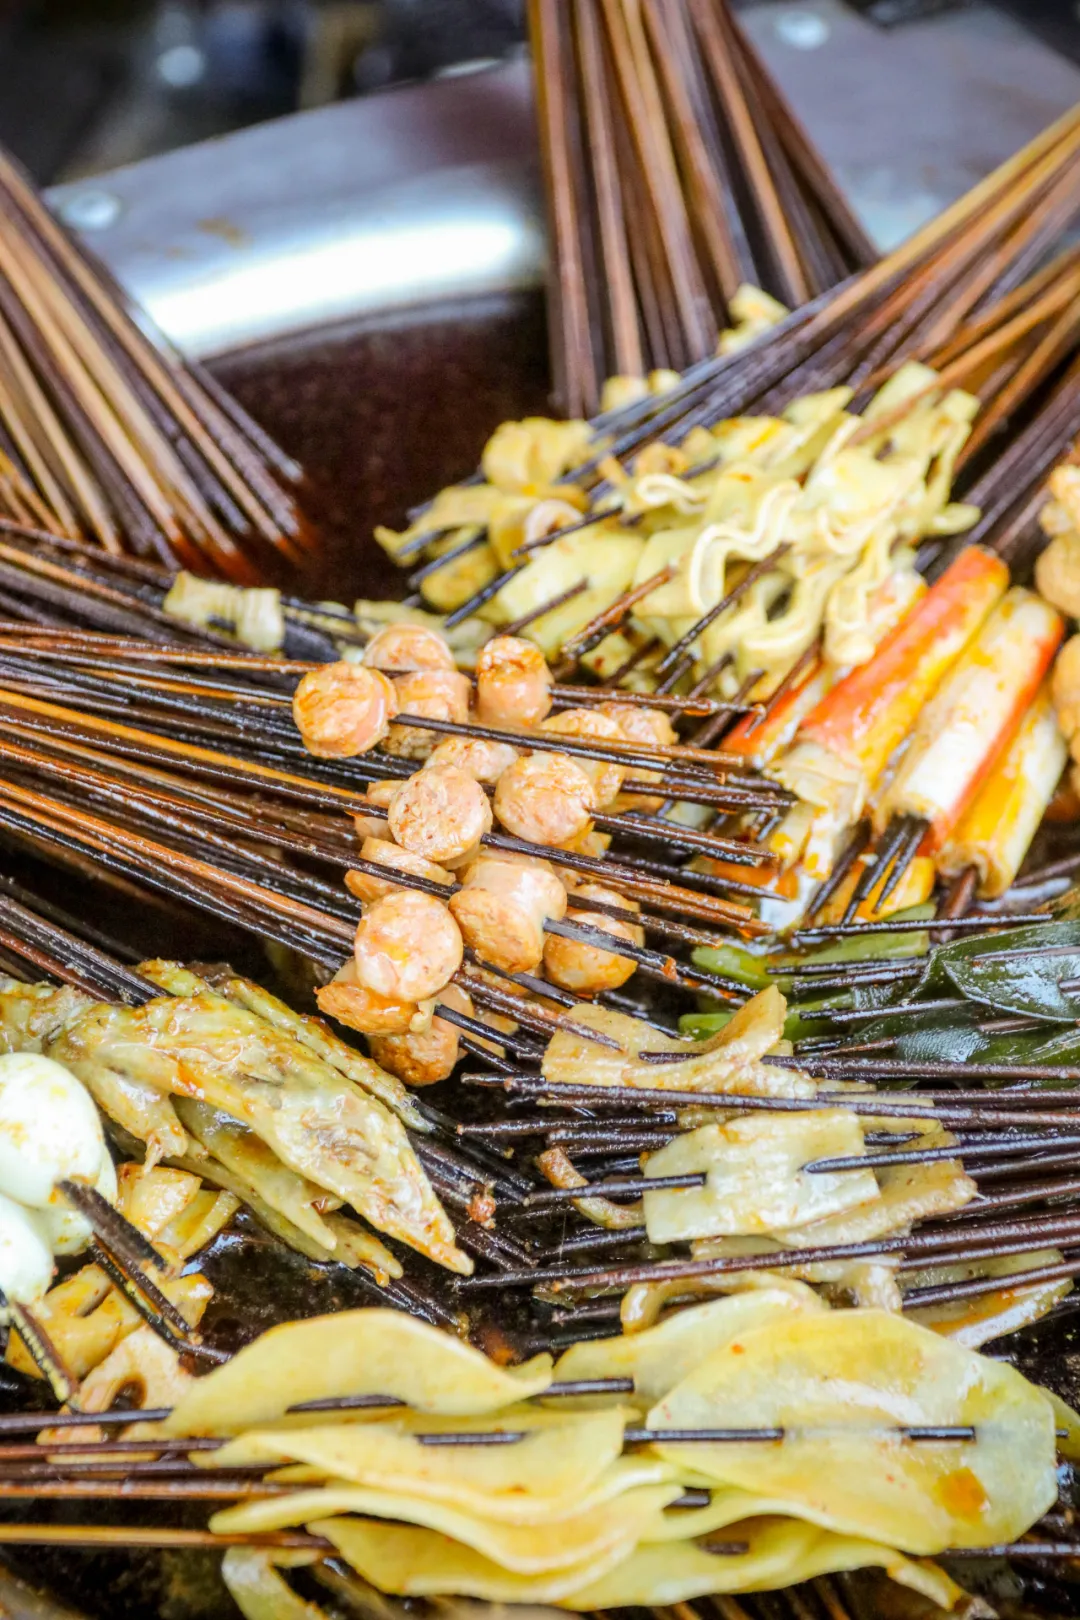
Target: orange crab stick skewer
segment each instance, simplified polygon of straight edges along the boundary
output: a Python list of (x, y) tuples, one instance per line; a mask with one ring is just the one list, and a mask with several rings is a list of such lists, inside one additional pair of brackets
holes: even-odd
[(942, 847), (937, 864), (942, 875), (952, 879), (971, 867), (978, 873), (978, 893), (981, 898), (998, 898), (1011, 887), (1060, 780), (1067, 758), (1067, 747), (1056, 718), (1048, 686), (1044, 685), (1014, 736), (976, 796)]
[(1034, 593), (1016, 587), (1007, 594), (919, 718), (909, 747), (874, 813), (879, 828), (901, 816), (918, 818), (928, 824), (921, 852), (928, 854), (940, 850), (1016, 733), (1045, 678), (1063, 637), (1063, 618)]
[[(770, 701), (766, 715), (750, 714), (740, 721), (724, 740), (724, 752), (740, 755), (759, 771), (772, 763), (793, 740), (799, 728), (847, 671), (818, 657), (808, 671), (774, 702)], [(917, 573), (904, 569), (889, 576), (873, 595), (866, 629), (875, 650), (926, 592), (926, 583)]]
[(977, 547), (968, 547), (887, 637), (870, 660), (847, 675), (803, 722), (792, 750), (770, 772), (801, 799), (832, 813), (839, 823), (852, 825), (861, 815), (868, 796), (886, 764), (937, 687), (1009, 586), (1007, 567), (999, 558)]
[(723, 741), (724, 752), (742, 756), (748, 764), (760, 770), (773, 761), (792, 740), (800, 724), (822, 700), (835, 680), (835, 673), (819, 659), (810, 669), (804, 678), (781, 696), (764, 717), (753, 714), (742, 719)]

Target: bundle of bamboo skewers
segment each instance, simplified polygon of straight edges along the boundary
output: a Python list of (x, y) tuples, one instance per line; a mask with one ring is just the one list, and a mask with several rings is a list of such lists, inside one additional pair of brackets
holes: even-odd
[[(407, 777), (402, 760), (377, 752), (348, 767), (304, 758), (285, 715), (279, 677), (291, 683), (299, 666), (206, 650), (156, 647), (73, 632), (9, 632), (5, 637), (0, 748), (8, 771), (0, 811), (6, 839), (54, 860), (76, 859), (101, 875), (157, 891), (300, 950), (332, 969), (347, 950), (354, 931), (355, 906), (333, 881), (333, 872), (380, 873), (372, 858), (356, 854), (347, 814), (370, 815), (373, 803), (357, 791), (357, 775)], [(593, 947), (610, 946), (648, 978), (734, 1003), (746, 996), (740, 980), (721, 969), (688, 967), (669, 954), (685, 943), (724, 956), (728, 929), (756, 938), (762, 930), (739, 897), (749, 891), (730, 875), (714, 879), (672, 859), (673, 850), (743, 863), (748, 878), (770, 857), (760, 843), (629, 814), (597, 818), (627, 844), (611, 857), (557, 851), (556, 858), (588, 881), (601, 882), (627, 905), (656, 946), (599, 934), (606, 906), (568, 924), (550, 925), (557, 936)], [(612, 1041), (585, 1013), (589, 1005), (551, 980), (511, 973), (491, 978), (470, 962), (459, 977), (477, 1011), (439, 1010), (462, 1033), (462, 1045), (504, 1073), (521, 1075), (521, 1060), (536, 1061), (543, 1040), (559, 1030), (599, 1052)], [(769, 816), (790, 802), (765, 778), (717, 781), (686, 749), (670, 749), (660, 789), (738, 815), (759, 807)], [(551, 738), (579, 761), (609, 757), (602, 743)], [(488, 847), (531, 851), (522, 841), (488, 834)], [(602, 994), (599, 1003), (630, 1009), (635, 1000)], [(490, 1015), (513, 1017), (518, 1028), (500, 1032)], [(404, 873), (404, 887), (433, 888), (425, 878)], [(827, 924), (826, 938), (847, 936), (849, 924)], [(466, 723), (441, 730), (467, 736), (477, 728)], [(694, 700), (673, 700), (676, 713), (695, 710)], [(631, 767), (645, 763), (628, 749), (621, 755)], [(966, 926), (949, 918), (942, 929)]]
[(549, 295), (553, 372), (559, 405), (571, 416), (594, 414), (608, 378), (643, 379), (648, 372), (687, 366), (713, 352), (720, 329), (755, 309), (754, 287), (788, 306), (800, 305), (874, 261), (875, 251), (724, 0), (671, 0), (642, 7), (619, 0), (534, 0), (530, 16), (554, 262)]
[[(1040, 1063), (895, 1063), (843, 1033), (823, 1047), (809, 1042), (773, 1067), (820, 1075), (820, 1093), (799, 1099), (728, 1090), (715, 1098), (683, 1082), (705, 1051), (655, 1028), (656, 1012), (646, 1010), (638, 1076), (603, 1090), (548, 1069), (555, 1041), (569, 1042), (571, 1070), (581, 1078), (596, 1061), (621, 1061), (588, 1005), (544, 982), (506, 982), (506, 996), (469, 969), (477, 1016), (461, 1020), (466, 1047), (482, 1063), (437, 1099), (434, 1136), (418, 1151), (479, 1269), (454, 1303), (480, 1307), (497, 1295), (503, 1325), (508, 1297), (534, 1298), (532, 1347), (560, 1348), (616, 1329), (619, 1293), (652, 1303), (729, 1285), (748, 1269), (745, 1253), (657, 1255), (630, 1199), (694, 1193), (707, 1177), (698, 1167), (642, 1174), (638, 1160), (688, 1140), (712, 1107), (763, 1122), (840, 1107), (862, 1120), (873, 1165), (909, 1177), (921, 1168), (933, 1189), (935, 1167), (974, 1179), (981, 1195), (964, 1210), (929, 1211), (917, 1231), (788, 1251), (773, 1247), (756, 1265), (804, 1274), (815, 1266), (902, 1267), (906, 1310), (994, 1322), (1004, 1297), (1037, 1316), (1055, 1308), (1080, 1265), (1075, 1255), (1074, 1179), (1054, 1170), (1070, 1156), (1079, 1117), (1070, 1091), (1047, 1098), (1037, 1088), (1071, 1082), (1074, 1070)], [(54, 858), (89, 860), (104, 880), (135, 881), (292, 944), (332, 965), (353, 933), (319, 868), (365, 870), (337, 809), (371, 811), (354, 789), (358, 769), (300, 759), (287, 727), (274, 722), (297, 666), (210, 647), (141, 644), (81, 632), (11, 630), (5, 637), (13, 659), (4, 675), (5, 838)], [(138, 996), (103, 952), (26, 908), (26, 898), (3, 906), (3, 948), (14, 968)], [(640, 919), (663, 939), (705, 942), (701, 924), (740, 923), (731, 910), (709, 909), (691, 873), (650, 873), (633, 856), (596, 874), (649, 902)], [(379, 1291), (388, 1302), (449, 1325), (454, 1310), (420, 1278), (408, 1277)], [(634, 952), (667, 983), (730, 995), (724, 976)], [(157, 1451), (155, 1470), (176, 1501), (196, 1495), (190, 1466), (173, 1451)], [(86, 1468), (58, 1459), (42, 1478), (46, 1493), (87, 1500)], [(875, 1122), (897, 1121), (952, 1133), (928, 1147), (874, 1139)], [(76, 1526), (66, 1540), (77, 1546), (126, 1546), (125, 1531)], [(147, 1531), (146, 1544), (223, 1546), (204, 1531)], [(1075, 1548), (1046, 1534), (1009, 1555), (1070, 1558)], [(836, 967), (809, 956), (794, 969), (814, 997)], [(223, 1474), (198, 1487), (212, 1500), (260, 1496)], [(15, 1541), (64, 1542), (64, 1530), (19, 1526), (3, 1533)], [(933, 1088), (898, 1100), (886, 1088), (910, 1073)], [(666, 770), (692, 795), (691, 762), (673, 751)], [(321, 1543), (297, 1537), (252, 1545), (320, 1554)], [(359, 765), (363, 774), (401, 770), (400, 760), (375, 754)], [(854, 1080), (883, 1089), (860, 1097), (834, 1088)], [(871, 982), (882, 967), (872, 961), (845, 974)], [(919, 925), (919, 932), (966, 929), (961, 920)], [(694, 700), (669, 699), (673, 713), (694, 712)], [(845, 939), (853, 930), (830, 924), (827, 940)], [(978, 946), (984, 953), (1013, 947), (1006, 939)], [(24, 1489), (13, 1460), (9, 1495)], [(493, 1225), (475, 1219), (482, 1202), (493, 1212)], [(470, 1093), (496, 1103), (477, 1114)], [(500, 1013), (518, 1024), (512, 1032), (492, 1021)], [(616, 1000), (640, 1016), (638, 998)], [(998, 1081), (1029, 1089), (983, 1090)], [(958, 1076), (976, 1091), (950, 1091)], [(829, 1163), (833, 1176), (858, 1167)]]
[(14, 519), (94, 542), (112, 555), (132, 554), (230, 579), (254, 582), (273, 556), (294, 563), (309, 542), (295, 497), (301, 471), (204, 370), (186, 361), (129, 301), (107, 271), (66, 233), (10, 158), (0, 153), (0, 511)]

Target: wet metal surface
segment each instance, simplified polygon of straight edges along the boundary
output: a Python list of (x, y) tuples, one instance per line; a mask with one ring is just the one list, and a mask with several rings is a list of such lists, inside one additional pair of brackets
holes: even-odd
[[(528, 67), (518, 60), (475, 75), (396, 90), (279, 120), (57, 189), (56, 204), (172, 337), (202, 356), (331, 322), (410, 312), (435, 303), (539, 287), (545, 262), (542, 213)], [(977, 5), (893, 30), (881, 30), (837, 0), (751, 5), (742, 14), (746, 27), (875, 236), (885, 247), (895, 242), (1015, 150), (1080, 96), (1080, 70), (993, 6)]]

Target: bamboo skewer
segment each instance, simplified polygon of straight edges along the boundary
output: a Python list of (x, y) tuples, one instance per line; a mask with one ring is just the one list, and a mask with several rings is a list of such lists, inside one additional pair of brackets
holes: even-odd
[[(563, 474), (564, 482), (580, 485), (592, 499), (592, 511), (574, 523), (576, 529), (618, 511), (618, 489), (606, 479), (588, 489), (592, 471), (635, 453), (645, 442), (681, 444), (693, 425), (709, 426), (728, 414), (778, 410), (799, 394), (865, 376), (876, 343), (892, 365), (906, 353), (944, 348), (969, 321), (986, 329), (965, 338), (947, 362), (944, 384), (970, 379), (992, 354), (1004, 353), (1004, 391), (991, 403), (987, 434), (1006, 420), (1025, 391), (1042, 384), (1072, 340), (1067, 306), (1074, 297), (1075, 260), (1068, 257), (1047, 277), (1027, 262), (1034, 243), (1061, 231), (1080, 202), (1072, 159), (1078, 140), (1075, 116), (1070, 115), (885, 261), (788, 320), (742, 356), (736, 382), (734, 366), (723, 358), (697, 365), (666, 395), (596, 420), (598, 433), (616, 431), (602, 446), (609, 460), (596, 456)], [(1013, 489), (999, 481), (985, 509), (985, 522), (993, 528), (1002, 548), (1012, 545), (1011, 528), (1023, 523)], [(1068, 445), (1074, 432), (1063, 413), (1047, 443), (1051, 460)], [(982, 305), (992, 295), (1011, 302), (1009, 318), (987, 320)], [(1022, 262), (1032, 281), (1030, 296), (1014, 299), (1013, 269)], [(481, 598), (456, 608), (455, 620), (467, 615)], [(681, 674), (677, 663), (670, 666), (674, 680)], [(981, 392), (990, 387), (973, 376)], [(530, 550), (553, 537), (530, 542)]]
[[(7, 570), (0, 583), (17, 605), (20, 578), (34, 578), (33, 611), (60, 617), (60, 628), (0, 629), (0, 753), (5, 763), (5, 780), (0, 786), (0, 825), (4, 839), (33, 839), (35, 848), (87, 857), (105, 870), (166, 892), (179, 886), (185, 898), (214, 915), (295, 946), (331, 966), (348, 950), (354, 920), (348, 900), (334, 889), (341, 866), (352, 866), (380, 877), (386, 870), (352, 857), (347, 813), (373, 813), (361, 791), (365, 774), (399, 775), (406, 767), (378, 753), (359, 763), (323, 765), (304, 757), (287, 720), (288, 685), (311, 666), (307, 660), (254, 659), (204, 643), (202, 637), (134, 606), (137, 584), (152, 608), (157, 584), (128, 575), (90, 576), (97, 589), (85, 593), (103, 615), (126, 615), (139, 629), (140, 645), (122, 650), (103, 636), (63, 624), (79, 593), (72, 577), (82, 558), (43, 548), (29, 563), (14, 534), (0, 557)], [(519, 1243), (513, 1221), (534, 1220), (594, 1198), (638, 1195), (651, 1189), (701, 1186), (703, 1174), (648, 1179), (636, 1174), (637, 1154), (670, 1139), (678, 1108), (789, 1112), (833, 1106), (851, 1109), (870, 1129), (876, 1117), (927, 1118), (963, 1134), (958, 1144), (928, 1149), (909, 1148), (904, 1137), (867, 1136), (868, 1154), (828, 1159), (805, 1168), (836, 1171), (957, 1160), (969, 1168), (982, 1190), (971, 1206), (938, 1225), (891, 1237), (854, 1257), (895, 1254), (902, 1269), (1021, 1254), (1040, 1246), (1061, 1244), (1067, 1257), (1056, 1270), (1056, 1281), (1080, 1272), (1068, 1250), (1080, 1247), (1080, 1219), (1066, 1204), (1032, 1212), (1026, 1206), (1075, 1197), (1075, 1131), (1080, 1120), (1073, 1093), (1037, 1097), (1013, 1093), (919, 1091), (904, 1095), (837, 1092), (829, 1081), (959, 1080), (963, 1086), (1006, 1076), (1011, 1082), (1080, 1079), (1080, 1072), (1041, 1065), (937, 1064), (894, 1065), (868, 1048), (864, 1058), (845, 1047), (799, 1048), (797, 1067), (824, 1080), (815, 1098), (704, 1097), (698, 1093), (613, 1087), (600, 1097), (597, 1087), (559, 1088), (518, 1072), (541, 1057), (542, 1041), (558, 1029), (594, 1041), (597, 1033), (582, 1024), (576, 996), (528, 975), (508, 975), (513, 986), (536, 999), (525, 1001), (474, 974), (471, 962), (459, 979), (479, 1005), (513, 1017), (521, 1028), (512, 1037), (499, 1034), (480, 1017), (470, 1019), (441, 1005), (435, 1010), (464, 1029), (468, 1042), (497, 1041), (504, 1057), (492, 1059), (483, 1085), (490, 1091), (501, 1085), (509, 1098), (535, 1099), (533, 1114), (448, 1122), (466, 1150), (491, 1145), (488, 1166), (440, 1163), (437, 1152), (425, 1146), (421, 1159), (457, 1221), (503, 1148), (513, 1155), (535, 1137), (590, 1162), (585, 1185), (548, 1188), (538, 1182), (530, 1158), (511, 1157), (493, 1198), (501, 1227), (504, 1213), (509, 1229), (473, 1233), (474, 1250), (488, 1266), (464, 1291), (503, 1288), (577, 1290), (590, 1286), (623, 1287), (628, 1276), (644, 1282), (709, 1274), (661, 1269), (681, 1260), (634, 1268), (616, 1263), (634, 1254), (646, 1235), (640, 1226), (613, 1233), (579, 1229), (572, 1214), (563, 1249), (553, 1254), (547, 1226), (540, 1235), (549, 1247), (537, 1250), (523, 1228)], [(1019, 196), (991, 193), (1000, 223), (1014, 222), (976, 280), (965, 280), (968, 267), (993, 240), (987, 227), (973, 218), (968, 236), (961, 220), (947, 258), (920, 282), (919, 299), (939, 275), (949, 295), (942, 303), (893, 301), (887, 278), (876, 283), (881, 303), (849, 303), (855, 319), (889, 308), (891, 318), (870, 324), (863, 349), (851, 349), (844, 361), (850, 375), (873, 358), (874, 347), (930, 341), (950, 343), (950, 322), (967, 336), (950, 362), (969, 369), (1003, 362), (1000, 404), (983, 440), (1006, 423), (1017, 403), (1035, 383), (1042, 387), (1072, 339), (1076, 294), (1065, 297), (1066, 277), (1045, 285), (1044, 324), (1019, 319), (1020, 306), (980, 333), (981, 299), (1063, 210), (1069, 189), (1057, 173), (1056, 158), (1075, 150), (1076, 126), (1067, 126), (1016, 174), (1041, 173), (1040, 213), (1025, 231)], [(636, 913), (612, 906), (593, 906), (598, 915), (618, 915), (681, 945), (722, 943), (690, 923), (740, 926), (739, 908), (711, 898), (707, 884), (673, 866), (617, 851), (604, 860), (566, 859), (565, 864), (651, 906), (652, 912)], [(606, 759), (640, 772), (663, 770), (661, 791), (733, 813), (782, 810), (789, 800), (756, 778), (738, 775), (724, 755), (700, 736), (669, 750), (650, 750), (637, 744), (605, 749), (554, 738), (552, 747), (580, 758)], [(1069, 403), (1065, 394), (1027, 439), (1026, 457), (1013, 457), (1014, 484), (995, 471), (984, 476), (994, 523), (1013, 530), (1035, 498), (1045, 459), (1070, 424)], [(729, 837), (729, 823), (707, 832), (666, 822), (660, 817), (635, 814), (597, 818), (596, 826), (625, 839), (667, 843), (674, 848), (764, 867), (769, 857), (746, 837)], [(655, 35), (628, 27), (621, 32), (618, 63), (609, 60), (603, 31), (590, 47), (578, 32), (576, 50), (589, 57), (594, 81), (610, 88), (610, 73), (617, 72), (619, 95), (629, 87), (648, 104), (658, 92), (674, 100), (664, 66), (652, 60), (651, 79), (641, 52), (656, 53)], [(63, 977), (65, 965), (58, 936), (8, 908), (0, 894), (0, 945), (38, 970)], [(918, 964), (871, 964), (849, 970), (816, 963), (794, 972), (795, 989), (813, 994), (851, 984), (900, 983), (921, 973)], [(971, 900), (971, 882), (929, 922), (915, 921), (909, 927), (939, 937), (1045, 919), (1042, 914), (963, 916)], [(746, 995), (734, 981), (684, 968), (672, 958), (643, 948), (633, 956), (642, 971), (684, 988), (705, 989), (716, 999)], [(895, 888), (912, 853), (915, 829), (900, 827), (864, 872), (862, 894), (869, 894), (884, 878), (886, 890)], [(918, 1016), (934, 1007), (918, 992), (884, 1008), (840, 1010), (827, 1040), (841, 1040), (844, 1027), (863, 1018)], [(906, 924), (812, 926), (830, 896), (823, 892), (793, 943), (905, 929)], [(121, 984), (104, 959), (108, 953), (81, 948), (67, 964), (67, 974), (89, 987)], [(762, 91), (731, 39), (735, 65), (730, 90), (752, 121)], [(345, 611), (320, 613), (294, 601), (285, 605), (292, 622), (337, 626), (343, 639), (354, 632), (355, 622)], [(834, 362), (827, 350), (833, 328), (823, 319), (805, 355), (804, 383), (814, 365), (826, 373)], [(625, 160), (614, 131), (587, 111), (582, 129), (616, 163)], [(584, 921), (550, 930), (617, 954), (621, 947), (608, 935)], [(659, 661), (658, 678), (684, 679), (689, 646), (705, 626), (699, 623), (690, 631), (690, 641)], [(612, 1252), (613, 1265), (588, 1271), (556, 1262), (590, 1248)], [(663, 241), (643, 244), (658, 300), (663, 299)], [(793, 1250), (785, 1263), (799, 1268), (814, 1258), (840, 1261), (845, 1249)], [(642, 1061), (662, 1066), (696, 1055), (702, 1049), (689, 1043), (684, 1052), (640, 1054)], [(966, 1296), (909, 1290), (908, 1308)], [(493, 835), (492, 846), (550, 858), (551, 852)], [(666, 172), (663, 152), (651, 146), (638, 152), (658, 176)], [(681, 124), (675, 150), (681, 164), (693, 150), (692, 133)], [(779, 681), (782, 696), (816, 654), (813, 650)], [(737, 703), (704, 711), (711, 730), (719, 728)], [(190, 646), (175, 651), (152, 643), (151, 627), (163, 640), (187, 635)], [(132, 1474), (133, 1489), (164, 1490), (166, 1480)], [(746, 356), (747, 369), (760, 380), (770, 378), (770, 362)], [(619, 620), (625, 597), (606, 611), (615, 615), (588, 627), (590, 635)], [(999, 1279), (978, 1279), (968, 1293), (986, 1293), (1003, 1286)], [(22, 1481), (0, 1479), (0, 1494), (29, 1492)], [(716, 232), (710, 274), (720, 275), (722, 243)], [(689, 410), (715, 410), (716, 397), (705, 393)], [(691, 701), (672, 697), (670, 712), (692, 714)], [(178, 1496), (197, 1483), (180, 1471), (175, 1475)], [(567, 599), (564, 595), (539, 604), (532, 620)], [(1008, 1287), (1022, 1288), (1031, 1276), (1023, 1271), (1009, 1276)], [(565, 686), (556, 692), (570, 704), (587, 701)], [(784, 182), (776, 181), (773, 196), (782, 206), (786, 196)], [(73, 1494), (64, 1481), (49, 1480), (58, 1495)], [(612, 214), (605, 225), (610, 245), (618, 233)], [(104, 1480), (87, 1477), (86, 1485), (105, 1495)], [(618, 7), (611, 0), (601, 21), (605, 29)], [(706, 186), (698, 172), (696, 199), (707, 201)], [(233, 1483), (254, 1495), (258, 1484), (234, 1478)], [(768, 139), (759, 142), (760, 161), (770, 162)], [(433, 731), (439, 727), (418, 714), (415, 726)], [(580, 165), (582, 155), (570, 146), (567, 164)], [(957, 999), (950, 995), (937, 1000), (946, 1013)], [(208, 1494), (227, 1481), (200, 1481)], [(996, 1219), (1007, 1208), (1021, 1211), (1013, 1220)], [(485, 735), (479, 728), (462, 726), (458, 734)], [(785, 1264), (784, 1255), (767, 1257), (769, 1267)], [(428, 888), (445, 899), (450, 889), (439, 885)], [(808, 275), (813, 267), (797, 259), (799, 274)], [(253, 845), (273, 844), (274, 859)], [(690, 922), (673, 922), (661, 912), (674, 912)], [(630, 777), (627, 791), (649, 786)], [(601, 1032), (598, 1045), (619, 1047)], [(746, 1256), (727, 1270), (748, 1269)], [(794, 230), (781, 245), (799, 245)], [(1055, 1280), (1054, 1268), (1034, 1280)], [(495, 731), (496, 740), (523, 740)], [(138, 999), (140, 986), (129, 984), (131, 998)], [(761, 388), (782, 386), (779, 375)], [(756, 716), (767, 716), (768, 706), (757, 705)], [(552, 1102), (563, 1110), (544, 1117)], [(909, 261), (917, 277), (926, 267)], [(680, 432), (688, 416), (673, 418)], [(50, 310), (62, 337), (67, 330)], [(788, 332), (807, 332), (797, 321)], [(257, 795), (258, 812), (247, 815)]]
[(788, 302), (800, 302), (874, 260), (874, 251), (841, 199), (828, 171), (726, 8), (680, 0), (639, 10), (624, 0), (575, 0), (564, 8), (548, 0), (534, 0), (529, 11), (554, 262), (550, 288), (553, 372), (559, 397), (571, 416), (596, 412), (603, 378), (613, 374), (640, 376), (658, 367), (684, 366), (707, 355), (740, 283), (756, 282)]
[(0, 365), (0, 415), (21, 466), (14, 466), (7, 516), (56, 528), (71, 539), (86, 537), (118, 557), (127, 549), (238, 579), (254, 577), (245, 547), (268, 548), (295, 559), (297, 542), (306, 543), (292, 491), (300, 472), (211, 380), (186, 366), (162, 338), (134, 319), (116, 285), (66, 234), (10, 159), (0, 153)]

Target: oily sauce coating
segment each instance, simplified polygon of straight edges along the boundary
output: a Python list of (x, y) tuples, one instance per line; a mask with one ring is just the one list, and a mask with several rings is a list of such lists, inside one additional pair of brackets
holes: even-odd
[[(600, 712), (616, 723), (624, 740), (656, 747), (670, 748), (678, 742), (678, 736), (668, 715), (660, 710), (612, 702), (600, 705)], [(644, 810), (658, 809), (664, 801), (664, 795), (628, 794), (624, 802), (628, 806)], [(638, 781), (661, 782), (661, 772), (634, 768), (632, 774)]]
[(317, 990), (316, 998), (320, 1011), (338, 1022), (367, 1035), (400, 1034), (426, 1027), (431, 1010), (422, 1008), (416, 1003), (388, 998), (370, 990), (358, 982), (355, 959), (350, 957), (330, 983)]
[[(370, 1037), (368, 1042), (372, 1057), (376, 1063), (411, 1086), (424, 1086), (438, 1083), (451, 1075), (460, 1055), (459, 1029), (436, 1012), (428, 1029), (415, 1034)], [(439, 993), (438, 1004), (471, 1017), (474, 1011), (471, 999), (459, 985), (448, 984)]]
[[(450, 871), (381, 837), (369, 836), (364, 839), (360, 854), (362, 860), (399, 872), (428, 879), (433, 882), (449, 885), (454, 881)], [(370, 904), (401, 888), (390, 876), (385, 880), (362, 871), (352, 870), (346, 873), (345, 882), (348, 889), (365, 904)]]
[(378, 995), (404, 1002), (417, 1002), (432, 996), (446, 984), (461, 965), (463, 948), (460, 930), (443, 902), (422, 892), (400, 888), (367, 907), (358, 925), (353, 948), (357, 982)]
[(308, 751), (319, 758), (347, 758), (366, 752), (386, 738), (391, 718), (398, 711), (394, 687), (381, 672), (342, 660), (308, 672), (299, 683), (293, 696), (293, 717)]
[(431, 753), (427, 762), (429, 767), (450, 765), (458, 768), (482, 784), (494, 786), (503, 772), (518, 759), (519, 751), (507, 743), (465, 736), (446, 736)]
[(525, 755), (504, 772), (496, 786), (494, 808), (497, 819), (514, 836), (544, 845), (560, 845), (586, 831), (597, 806), (596, 791), (588, 775), (572, 757), (559, 753)]

